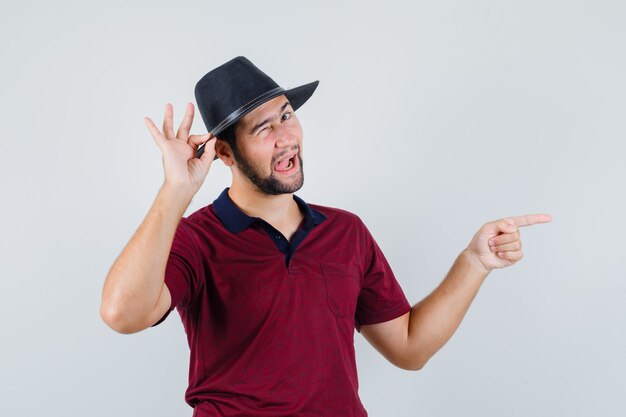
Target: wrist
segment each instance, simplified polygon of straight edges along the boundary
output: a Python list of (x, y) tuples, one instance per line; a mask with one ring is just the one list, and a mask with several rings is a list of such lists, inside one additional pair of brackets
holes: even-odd
[(172, 183), (164, 182), (161, 186), (159, 190), (159, 194), (161, 194), (169, 199), (174, 199), (179, 201), (184, 202), (190, 203), (197, 191), (191, 187), (184, 185)]
[(164, 183), (159, 190), (156, 200), (161, 202), (161, 204), (180, 213), (182, 215), (186, 210), (190, 204), (195, 194), (195, 191), (186, 187)]
[(487, 268), (480, 260), (476, 254), (468, 248), (466, 248), (460, 253), (459, 257), (465, 260), (469, 267), (477, 273), (485, 277), (491, 272), (491, 269)]

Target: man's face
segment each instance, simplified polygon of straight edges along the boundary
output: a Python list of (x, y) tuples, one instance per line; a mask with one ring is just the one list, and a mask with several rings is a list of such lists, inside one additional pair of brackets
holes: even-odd
[(302, 156), (302, 129), (293, 109), (285, 96), (280, 96), (265, 103), (241, 118), (236, 128), (236, 146), (233, 150), (233, 155), (237, 167), (246, 178), (260, 191), (266, 194), (275, 195), (295, 192), (301, 188), (304, 180)]

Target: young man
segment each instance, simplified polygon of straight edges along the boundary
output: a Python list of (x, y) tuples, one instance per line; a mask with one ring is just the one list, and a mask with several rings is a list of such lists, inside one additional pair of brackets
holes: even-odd
[[(191, 350), (189, 387), (185, 399), (194, 409), (194, 416), (367, 416), (359, 398), (353, 338), (355, 328), (391, 363), (403, 369), (418, 370), (447, 342), (459, 325), (477, 291), (491, 270), (511, 265), (523, 258), (518, 227), (550, 221), (550, 215), (530, 215), (503, 219), (483, 225), (456, 260), (446, 278), (432, 294), (411, 307), (376, 242), (358, 216), (342, 210), (307, 203), (293, 194), (303, 186), (303, 132), (295, 112), (315, 91), (317, 81), (286, 91), (244, 57), (238, 57), (206, 74), (196, 85), (196, 98), (209, 135), (189, 135), (195, 110), (190, 102), (178, 131), (174, 133), (172, 105), (166, 105), (162, 132), (148, 118), (144, 119), (163, 156), (165, 180), (145, 219), (113, 265), (104, 285), (101, 313), (104, 322), (120, 333), (133, 333), (160, 323), (176, 307), (181, 317)], [(204, 180), (215, 156), (232, 169), (233, 181), (214, 202), (185, 218), (181, 217)]]

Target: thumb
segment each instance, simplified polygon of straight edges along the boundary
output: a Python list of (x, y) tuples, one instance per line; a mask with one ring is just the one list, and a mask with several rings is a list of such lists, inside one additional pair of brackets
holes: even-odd
[(204, 146), (204, 150), (202, 154), (199, 159), (204, 164), (208, 167), (210, 166), (213, 161), (216, 152), (215, 151), (215, 147), (216, 139), (214, 136), (213, 138), (206, 142)]
[(512, 219), (505, 218), (497, 222), (498, 231), (504, 233), (514, 233), (518, 230), (518, 226), (514, 223)]
[(483, 232), (489, 234), (497, 235), (503, 233), (513, 233), (517, 231), (518, 227), (514, 224), (512, 219), (505, 218), (487, 223), (483, 226)]

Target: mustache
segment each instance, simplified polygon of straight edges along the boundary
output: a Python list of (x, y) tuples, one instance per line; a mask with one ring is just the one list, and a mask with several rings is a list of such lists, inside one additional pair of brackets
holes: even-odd
[(293, 152), (294, 150), (296, 151), (296, 155), (299, 156), (300, 151), (300, 147), (298, 145), (294, 145), (294, 146), (278, 155), (273, 158), (271, 163), (273, 164), (277, 161), (281, 159), (286, 155)]

